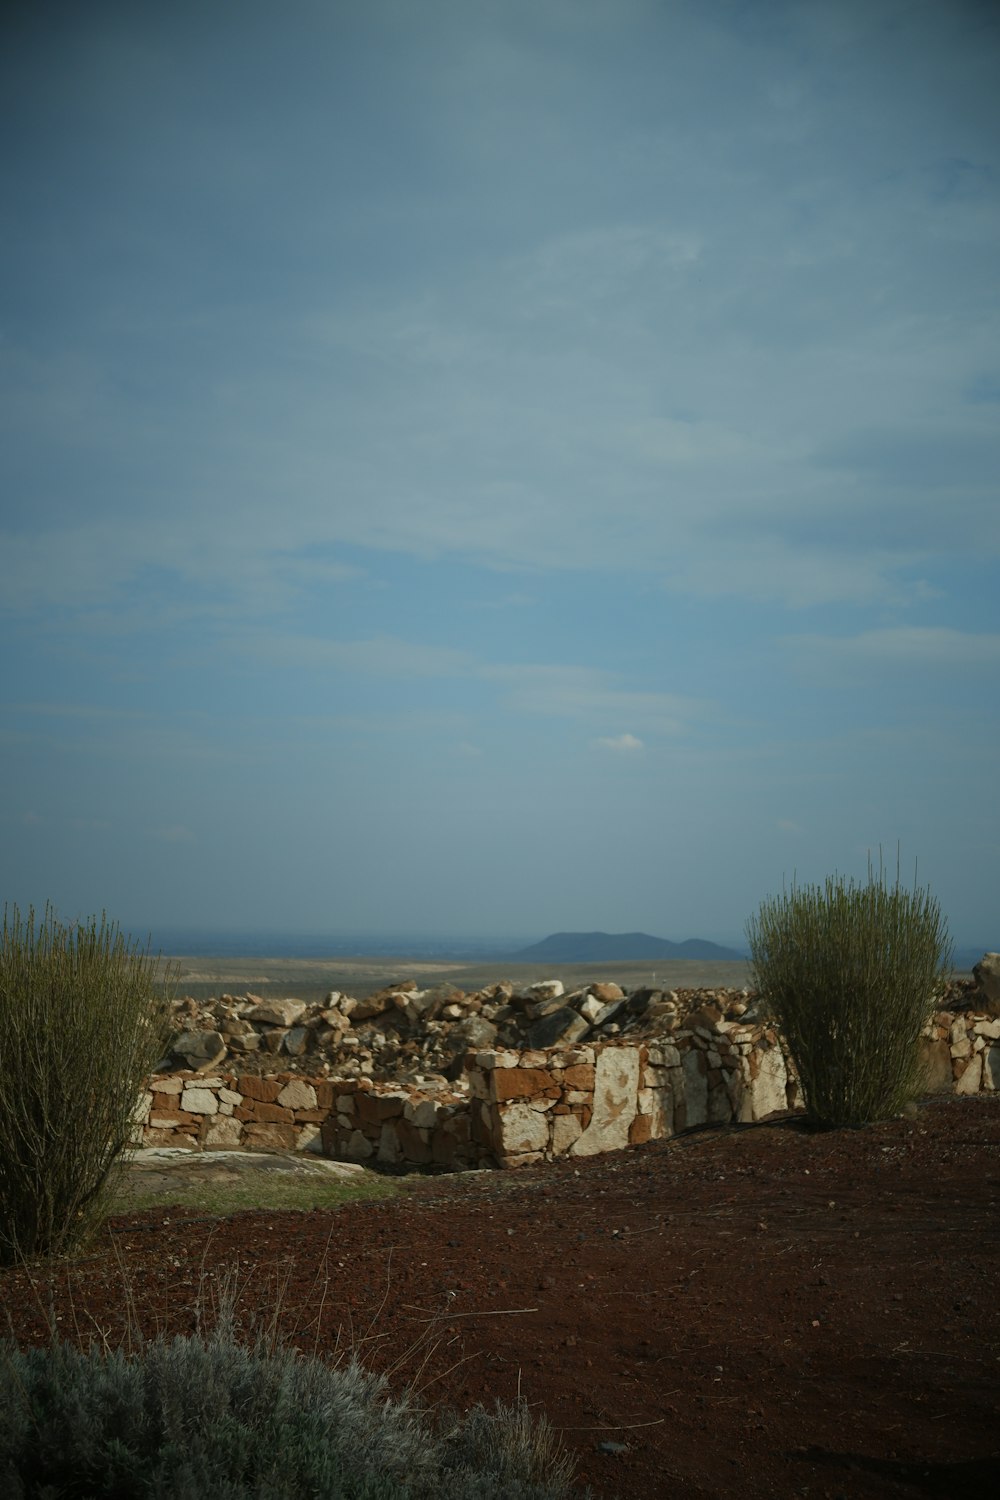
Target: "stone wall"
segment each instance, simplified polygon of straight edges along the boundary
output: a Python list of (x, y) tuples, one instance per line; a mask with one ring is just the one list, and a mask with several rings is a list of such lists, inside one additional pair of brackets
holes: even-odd
[[(755, 1121), (801, 1104), (795, 1072), (774, 1029), (754, 1021), (730, 1020), (709, 1006), (688, 1015), (684, 1026), (666, 1037), (542, 1049), (485, 1049), (467, 1054), (463, 1075), (453, 1086), (425, 1089), (367, 1079), (308, 1078), (292, 1071), (270, 1076), (225, 1073), (209, 1077), (191, 1070), (153, 1077), (136, 1113), (137, 1144), (198, 1149), (315, 1150), (335, 1158), (400, 1169), (410, 1166), (450, 1169), (505, 1166), (620, 1149), (705, 1124)], [(927, 1091), (965, 1095), (1000, 1089), (1000, 1016), (971, 1010), (935, 1013), (922, 1038)]]

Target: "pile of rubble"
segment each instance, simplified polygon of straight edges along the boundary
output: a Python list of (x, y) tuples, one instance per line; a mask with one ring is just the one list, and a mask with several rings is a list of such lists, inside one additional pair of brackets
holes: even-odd
[(728, 989), (668, 991), (643, 988), (628, 995), (615, 983), (594, 983), (567, 994), (560, 980), (541, 981), (519, 991), (506, 981), (469, 994), (450, 987), (421, 990), (411, 979), (360, 1000), (332, 991), (322, 1004), (309, 1006), (301, 1000), (225, 995), (200, 1006), (188, 997), (174, 1005), (175, 1033), (158, 1071), (185, 1069), (201, 1073), (227, 1070), (268, 1075), (280, 1070), (344, 1078), (392, 1079), (403, 1084), (460, 1079), (466, 1053), (492, 1048), (540, 1050), (579, 1043), (666, 1036), (680, 1027), (689, 1013), (707, 1005), (727, 1020), (754, 1017), (755, 998), (749, 991)]
[[(617, 984), (596, 982), (567, 994), (559, 980), (546, 980), (519, 990), (505, 981), (468, 994), (448, 986), (422, 990), (410, 979), (360, 1000), (332, 991), (321, 1004), (309, 1005), (298, 999), (264, 999), (252, 994), (240, 997), (227, 994), (201, 1005), (188, 997), (175, 1004), (175, 1033), (158, 1071), (233, 1072), (266, 1076), (280, 1071), (329, 1077), (387, 1079), (406, 1084), (460, 1080), (466, 1053), (490, 1049), (530, 1051), (622, 1040), (638, 1042), (666, 1038), (686, 1025), (691, 1013), (700, 1012), (710, 1020), (750, 1027), (760, 1019), (758, 997), (747, 989), (687, 989), (667, 991), (644, 987), (627, 995)], [(1000, 963), (995, 973), (953, 981), (937, 1004), (941, 1011), (991, 1010), (990, 989), (1000, 1016)]]

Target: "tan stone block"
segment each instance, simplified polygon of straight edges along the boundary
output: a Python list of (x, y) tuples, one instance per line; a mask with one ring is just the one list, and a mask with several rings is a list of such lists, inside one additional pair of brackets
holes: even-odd
[(628, 1141), (631, 1146), (647, 1143), (652, 1137), (652, 1119), (650, 1114), (636, 1114), (629, 1127)]
[(292, 1124), (294, 1120), (293, 1112), (273, 1103), (248, 1099), (243, 1104), (234, 1110), (235, 1117), (244, 1121), (258, 1123)]
[(317, 1099), (315, 1091), (311, 1085), (300, 1078), (289, 1082), (281, 1089), (276, 1102), (280, 1105), (293, 1111), (314, 1110), (317, 1105)]
[(553, 1154), (557, 1156), (566, 1154), (572, 1145), (579, 1137), (583, 1128), (579, 1119), (570, 1112), (553, 1120), (552, 1124), (551, 1147)]
[(971, 1057), (965, 1064), (961, 1073), (956, 1079), (955, 1088), (955, 1093), (959, 1095), (967, 1095), (979, 1093), (982, 1078), (983, 1066), (982, 1054), (978, 1054)]
[(641, 1062), (638, 1050), (631, 1047), (609, 1048), (600, 1051), (596, 1064), (592, 1115), (587, 1127), (571, 1149), (572, 1155), (584, 1155), (624, 1148), (628, 1143), (630, 1126), (637, 1113), (637, 1099)]
[(519, 1068), (515, 1069), (497, 1069), (490, 1074), (492, 1095), (495, 1101), (500, 1102), (508, 1099), (536, 1097), (555, 1087), (554, 1081), (549, 1071), (533, 1068)]
[(143, 1129), (143, 1146), (147, 1148), (162, 1147), (186, 1147), (193, 1150), (193, 1144), (188, 1136), (178, 1137), (172, 1129), (163, 1129), (150, 1126)]
[(290, 1151), (295, 1149), (295, 1130), (291, 1124), (266, 1123), (249, 1122), (243, 1126), (242, 1145), (249, 1150), (258, 1149)]
[(498, 1149), (505, 1155), (545, 1150), (549, 1140), (549, 1129), (546, 1117), (534, 1110), (528, 1102), (521, 1100), (509, 1104), (499, 1112)]
[(181, 1098), (181, 1108), (191, 1114), (214, 1115), (218, 1113), (218, 1096), (212, 1089), (198, 1087), (189, 1087), (184, 1089)]
[(234, 1118), (219, 1115), (208, 1122), (202, 1141), (204, 1149), (232, 1149), (240, 1144), (243, 1127), (242, 1123)]
[(250, 1100), (271, 1103), (276, 1101), (281, 1090), (281, 1085), (276, 1081), (251, 1075), (243, 1075), (238, 1079), (237, 1086), (238, 1091), (244, 1095), (245, 1101)]
[(356, 1096), (358, 1118), (363, 1124), (378, 1125), (391, 1118), (402, 1115), (408, 1096), (400, 1091), (378, 1094), (372, 1092), (362, 1093)]
[(562, 1080), (564, 1087), (571, 1089), (592, 1091), (594, 1086), (595, 1074), (595, 1065), (581, 1064), (567, 1066), (564, 1071)]
[(153, 1092), (168, 1095), (179, 1095), (185, 1086), (185, 1080), (176, 1076), (164, 1077), (157, 1075), (151, 1084)]

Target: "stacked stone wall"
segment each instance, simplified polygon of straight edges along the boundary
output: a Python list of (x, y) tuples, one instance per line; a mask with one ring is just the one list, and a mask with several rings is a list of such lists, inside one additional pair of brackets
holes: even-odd
[[(196, 1149), (315, 1150), (334, 1158), (391, 1168), (423, 1167), (449, 1170), (522, 1164), (620, 1149), (706, 1124), (755, 1121), (802, 1104), (795, 1072), (775, 1030), (762, 1024), (726, 1019), (706, 1009), (689, 1014), (684, 1027), (660, 1038), (534, 1050), (482, 1050), (466, 1055), (463, 1076), (451, 1087), (424, 1089), (361, 1078), (333, 1080), (287, 1072), (271, 1076), (185, 1072), (153, 1076), (136, 1112), (137, 1145)], [(966, 1095), (1000, 1090), (1000, 1017), (977, 1011), (941, 1011), (932, 1016), (922, 1036), (926, 1091)]]

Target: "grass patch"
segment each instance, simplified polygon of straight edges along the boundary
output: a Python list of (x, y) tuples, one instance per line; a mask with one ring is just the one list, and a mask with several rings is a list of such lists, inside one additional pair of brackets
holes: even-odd
[(201, 1172), (213, 1170), (198, 1163), (195, 1181), (187, 1177), (165, 1186), (156, 1168), (131, 1168), (125, 1173), (110, 1205), (110, 1213), (127, 1214), (157, 1208), (176, 1207), (225, 1217), (246, 1210), (275, 1211), (285, 1210), (302, 1211), (335, 1209), (349, 1202), (383, 1200), (407, 1191), (408, 1178), (384, 1177), (365, 1172), (344, 1180), (319, 1169), (290, 1171), (256, 1167), (240, 1169), (222, 1177), (197, 1180)]

